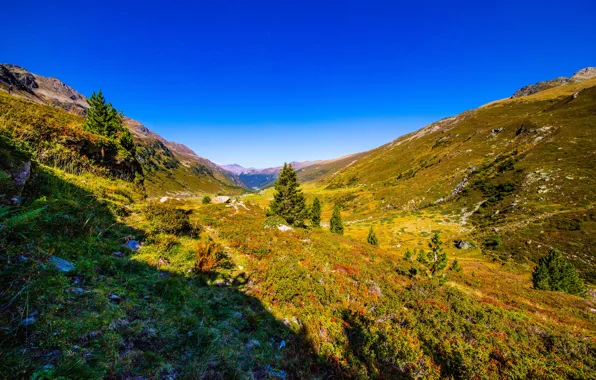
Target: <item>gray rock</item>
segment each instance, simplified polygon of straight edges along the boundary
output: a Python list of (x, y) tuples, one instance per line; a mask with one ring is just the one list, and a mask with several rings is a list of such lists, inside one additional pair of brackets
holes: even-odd
[(139, 251), (141, 247), (141, 243), (135, 240), (129, 240), (123, 246), (128, 248), (134, 251)]
[(456, 248), (464, 250), (472, 248), (472, 244), (469, 242), (464, 240), (460, 240), (456, 242)]
[(123, 255), (124, 254), (120, 251), (117, 251), (112, 254), (117, 257), (122, 257)]
[(113, 301), (120, 301), (121, 299), (121, 297), (115, 294), (110, 294), (108, 298)]
[(84, 289), (79, 287), (75, 287), (77, 288), (72, 288), (67, 290), (67, 292), (74, 294), (80, 294), (84, 293)]
[(21, 321), (21, 325), (24, 327), (27, 327), (36, 323), (37, 320), (36, 320), (35, 316), (31, 316)]
[(59, 271), (65, 273), (71, 272), (72, 271), (76, 269), (75, 265), (66, 260), (63, 259), (55, 256), (51, 256), (50, 259), (50, 264)]
[(31, 161), (26, 161), (21, 165), (14, 170), (12, 174), (13, 180), (14, 185), (22, 188), (30, 177), (31, 171)]

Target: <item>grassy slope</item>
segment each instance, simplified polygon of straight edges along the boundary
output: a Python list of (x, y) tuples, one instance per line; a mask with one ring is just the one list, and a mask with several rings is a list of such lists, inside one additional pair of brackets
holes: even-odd
[[(531, 96), (500, 101), (433, 124), (417, 132), (407, 135), (363, 155), (355, 162), (318, 179), (314, 188), (329, 203), (340, 203), (354, 219), (382, 219), (424, 208), (433, 207), (433, 213), (446, 215), (454, 222), (467, 222), (461, 234), (476, 240), (488, 253), (502, 260), (513, 258), (519, 262), (534, 261), (552, 247), (560, 248), (583, 272), (585, 277), (594, 283), (596, 263), (593, 256), (596, 247), (592, 232), (596, 227), (593, 206), (596, 199), (594, 172), (596, 138), (596, 79), (581, 83), (549, 89)], [(455, 197), (448, 196), (468, 175), (467, 190)], [(504, 185), (513, 185), (513, 191), (502, 191)], [(440, 198), (447, 199), (440, 206), (433, 206)], [(478, 211), (466, 216), (478, 206)], [(468, 174), (474, 166), (476, 172)]]

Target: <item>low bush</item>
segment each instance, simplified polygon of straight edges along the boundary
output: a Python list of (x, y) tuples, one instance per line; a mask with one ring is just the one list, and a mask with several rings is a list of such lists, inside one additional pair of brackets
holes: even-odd
[(187, 211), (179, 209), (172, 205), (167, 203), (154, 202), (150, 202), (146, 209), (146, 214), (155, 231), (160, 232), (176, 234), (183, 234), (196, 235), (200, 234), (202, 228), (199, 224), (191, 222)]

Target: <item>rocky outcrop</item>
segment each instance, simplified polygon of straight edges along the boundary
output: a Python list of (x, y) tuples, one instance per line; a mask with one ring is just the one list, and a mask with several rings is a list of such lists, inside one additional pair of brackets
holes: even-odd
[(547, 89), (576, 82), (580, 82), (591, 79), (596, 78), (596, 67), (588, 67), (578, 71), (572, 76), (569, 78), (563, 76), (558, 78), (553, 79), (539, 82), (535, 84), (525, 86), (515, 92), (511, 97), (514, 98), (531, 95)]

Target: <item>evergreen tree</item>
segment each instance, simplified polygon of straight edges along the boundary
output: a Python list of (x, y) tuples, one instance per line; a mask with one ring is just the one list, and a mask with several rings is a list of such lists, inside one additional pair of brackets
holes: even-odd
[(312, 226), (315, 227), (320, 227), (321, 219), (321, 204), (317, 196), (313, 201), (312, 206), (310, 212)]
[(374, 246), (378, 246), (379, 245), (377, 237), (372, 226), (371, 226), (368, 233), (367, 242), (372, 245)]
[(448, 264), (448, 260), (446, 252), (443, 249), (443, 243), (438, 232), (436, 232), (431, 239), (431, 242), (429, 242), (429, 247), (431, 250), (425, 253), (422, 249), (418, 255), (417, 261), (422, 264), (426, 266), (428, 275), (431, 277), (433, 277), (444, 270)]
[(584, 282), (579, 276), (574, 266), (564, 258), (560, 251), (552, 249), (547, 256), (541, 258), (538, 265), (535, 269), (532, 276), (533, 286), (537, 289), (559, 291), (565, 292), (576, 295), (582, 296), (586, 296), (586, 288)]
[(202, 200), (202, 204), (210, 204), (212, 200), (211, 199), (209, 196), (205, 195)]
[(280, 173), (275, 185), (275, 189), (274, 198), (270, 205), (268, 215), (277, 215), (285, 219), (289, 225), (298, 226), (304, 226), (304, 221), (308, 216), (304, 195), (300, 189), (295, 170), (291, 165), (285, 164)]
[(336, 206), (334, 209), (331, 220), (330, 221), (330, 231), (335, 234), (343, 235), (344, 233), (344, 227), (343, 223), (341, 219), (341, 212), (339, 206)]
[(123, 125), (121, 113), (116, 110), (111, 103), (107, 103), (105, 98), (100, 90), (92, 95), (87, 101), (90, 107), (87, 112), (84, 128), (88, 131), (105, 137), (117, 146), (123, 158), (131, 158), (134, 154), (134, 145), (132, 135), (128, 129)]

